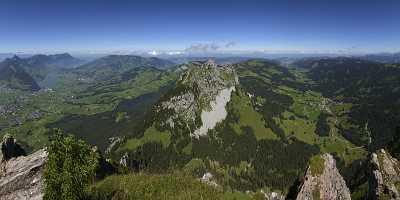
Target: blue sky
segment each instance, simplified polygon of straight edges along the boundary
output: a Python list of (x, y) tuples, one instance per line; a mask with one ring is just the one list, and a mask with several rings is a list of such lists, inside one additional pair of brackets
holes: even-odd
[(107, 1), (57, 1), (1, 0), (0, 5), (0, 52), (88, 52), (147, 51), (188, 51), (192, 50), (209, 51), (250, 51), (283, 52), (390, 52), (400, 51), (400, 1), (337, 0), (305, 1), (296, 0), (288, 1), (258, 1), (254, 0), (240, 1), (196, 0), (198, 1), (185, 0)]

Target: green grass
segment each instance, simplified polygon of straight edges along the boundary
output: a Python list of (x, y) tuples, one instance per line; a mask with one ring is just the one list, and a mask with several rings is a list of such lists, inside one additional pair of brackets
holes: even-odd
[[(313, 123), (308, 120), (306, 120), (302, 118), (295, 117), (292, 112), (285, 111), (283, 114), (283, 119), (281, 118), (274, 118), (285, 132), (287, 137), (288, 136), (293, 136), (302, 141), (309, 144), (315, 144), (317, 139), (318, 141), (318, 136), (314, 133), (315, 129), (315, 123)], [(294, 120), (290, 119), (290, 116), (294, 116)]]
[(258, 199), (253, 196), (254, 197), (251, 197), (248, 195), (244, 193), (240, 192), (226, 192), (225, 194), (224, 192), (222, 199), (235, 200), (253, 200), (253, 199), (255, 200)]
[(99, 199), (128, 200), (134, 199), (151, 200), (185, 200), (189, 199), (194, 200), (217, 200), (222, 199), (235, 200), (233, 199), (242, 200), (251, 199), (246, 194), (235, 192), (230, 192), (224, 193), (220, 188), (216, 188), (203, 183), (189, 176), (185, 176), (180, 174), (152, 175), (142, 173), (138, 174), (118, 175), (110, 176), (95, 184), (91, 190), (92, 199)]
[[(321, 137), (315, 134), (316, 126), (316, 122), (321, 112), (321, 111), (318, 105), (322, 100), (322, 94), (311, 91), (304, 93), (285, 86), (280, 86), (278, 92), (291, 96), (293, 98), (294, 102), (290, 110), (285, 111), (281, 117), (276, 117), (274, 119), (284, 131), (287, 137), (295, 137), (300, 140), (309, 144), (315, 144), (319, 146), (322, 152), (335, 153), (345, 161), (346, 166), (355, 160), (364, 158), (367, 153), (365, 149), (357, 146), (345, 139), (339, 132), (336, 126), (334, 117), (329, 117), (328, 123), (331, 128), (331, 132), (329, 137)], [(348, 127), (354, 127), (354, 125), (349, 123), (346, 118), (340, 117), (342, 114), (348, 112), (352, 105), (350, 104), (334, 104), (329, 106), (336, 117), (339, 116), (338, 121)]]
[(146, 130), (142, 138), (132, 138), (127, 140), (119, 149), (119, 151), (129, 151), (134, 150), (138, 147), (146, 143), (151, 142), (160, 142), (164, 147), (168, 147), (170, 143), (170, 139), (171, 135), (168, 131), (162, 132), (159, 131), (153, 126)]
[(324, 170), (324, 165), (325, 161), (322, 157), (321, 155), (316, 155), (312, 157), (311, 156), (310, 163), (310, 167), (311, 173), (313, 176), (317, 176), (322, 174)]
[(192, 143), (190, 143), (184, 147), (182, 151), (184, 153), (188, 155), (191, 155), (192, 151)]
[(233, 113), (239, 117), (238, 123), (230, 124), (238, 134), (242, 132), (241, 127), (248, 127), (252, 128), (257, 140), (266, 139), (278, 139), (278, 137), (274, 134), (270, 128), (265, 128), (265, 122), (263, 119), (262, 115), (254, 110), (251, 104), (249, 97), (242, 94), (240, 96), (233, 92), (231, 100), (231, 105), (233, 105)]

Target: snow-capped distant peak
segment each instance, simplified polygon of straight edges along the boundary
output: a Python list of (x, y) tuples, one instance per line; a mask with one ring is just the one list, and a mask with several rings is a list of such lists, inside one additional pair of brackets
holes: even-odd
[(153, 55), (154, 56), (158, 55), (158, 52), (157, 52), (153, 50), (153, 51), (148, 52), (149, 55)]

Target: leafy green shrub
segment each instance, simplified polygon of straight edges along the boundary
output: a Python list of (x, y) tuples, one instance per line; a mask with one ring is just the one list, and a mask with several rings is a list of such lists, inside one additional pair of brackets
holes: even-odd
[(86, 198), (87, 190), (90, 179), (94, 178), (94, 174), (98, 164), (98, 155), (85, 143), (81, 140), (77, 140), (74, 136), (68, 136), (64, 137), (61, 132), (62, 131), (57, 130), (50, 144), (47, 149), (48, 153), (48, 162), (44, 173), (45, 183), (45, 191), (44, 200), (78, 200)]
[(327, 119), (329, 116), (329, 114), (325, 113), (321, 113), (318, 118), (318, 121), (317, 121), (315, 133), (320, 136), (329, 136), (330, 131), (330, 127), (328, 123), (327, 124)]
[(322, 174), (324, 170), (324, 165), (325, 161), (324, 158), (321, 157), (321, 155), (314, 155), (310, 160), (310, 166), (311, 172), (313, 176), (317, 176)]
[(196, 177), (200, 177), (206, 172), (206, 168), (205, 164), (202, 159), (192, 159), (192, 160), (188, 162), (185, 166), (183, 170), (184, 170), (185, 174)]

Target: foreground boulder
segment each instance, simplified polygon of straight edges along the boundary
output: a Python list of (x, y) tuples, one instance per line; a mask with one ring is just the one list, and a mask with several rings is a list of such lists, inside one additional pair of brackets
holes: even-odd
[(336, 162), (331, 155), (326, 153), (320, 156), (316, 156), (311, 159), (311, 162), (305, 176), (304, 182), (301, 187), (300, 191), (297, 196), (297, 200), (320, 200), (351, 200), (350, 192), (343, 178), (336, 167)]
[(387, 152), (383, 149), (382, 149), (370, 155), (370, 170), (368, 199), (374, 200), (383, 199), (396, 199), (394, 200), (400, 199), (399, 188), (400, 190), (400, 166), (398, 160), (394, 158)]
[(12, 136), (8, 135), (6, 135), (5, 137), (4, 135), (3, 141), (4, 142), (0, 143), (0, 151), (1, 149), (0, 156), (0, 163), (2, 163), (12, 158), (20, 156), (24, 156), (26, 155), (25, 151), (21, 147)]
[(28, 156), (20, 156), (16, 158), (11, 158), (6, 162), (2, 164), (2, 168), (0, 171), (0, 200), (38, 200), (43, 198), (44, 181), (43, 176), (42, 177), (45, 164), (47, 160), (47, 152), (42, 149)]

